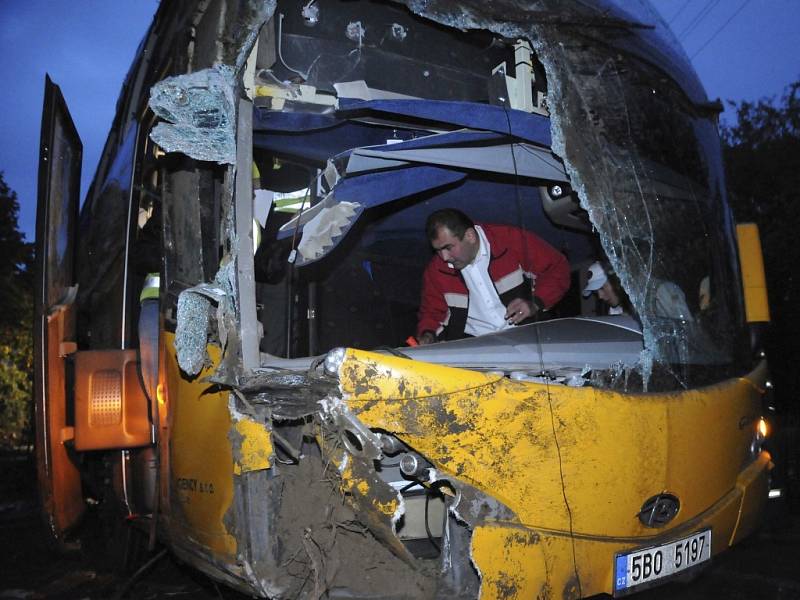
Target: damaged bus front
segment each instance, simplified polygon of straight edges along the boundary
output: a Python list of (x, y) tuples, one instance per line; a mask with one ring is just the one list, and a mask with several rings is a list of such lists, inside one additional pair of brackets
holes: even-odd
[[(725, 198), (716, 114), (671, 32), (646, 2), (579, 1), (495, 2), (292, 0), (215, 0), (182, 6), (163, 2), (123, 89), (111, 134), (79, 221), (67, 169), (45, 186), (38, 233), (41, 264), (37, 393), (39, 465), (47, 515), (56, 538), (64, 539), (94, 496), (190, 564), (243, 592), (268, 598), (512, 598), (623, 595), (693, 573), (755, 529), (766, 501), (770, 456), (760, 447), (766, 434), (761, 408), (768, 374), (754, 333), (768, 318), (756, 232), (733, 224)], [(528, 324), (477, 337), (405, 347), (417, 324), (423, 272), (432, 255), (424, 224), (429, 213), (456, 206), (478, 222), (510, 225), (533, 232), (568, 258), (572, 284), (563, 298)], [(631, 304), (626, 314), (609, 316), (604, 303), (581, 294), (596, 260), (616, 275)], [(75, 160), (76, 151), (61, 150), (68, 114), (56, 89), (44, 116), (57, 124), (43, 155)], [(80, 476), (112, 481), (110, 491), (80, 484)], [(58, 258), (74, 266), (53, 276)], [(78, 229), (74, 259), (68, 233)]]

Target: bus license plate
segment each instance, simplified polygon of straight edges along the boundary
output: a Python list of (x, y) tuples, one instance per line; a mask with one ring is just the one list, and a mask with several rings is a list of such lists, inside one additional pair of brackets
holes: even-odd
[(711, 530), (707, 529), (687, 537), (658, 546), (615, 556), (615, 595), (619, 595), (637, 586), (664, 578), (709, 560), (711, 553)]

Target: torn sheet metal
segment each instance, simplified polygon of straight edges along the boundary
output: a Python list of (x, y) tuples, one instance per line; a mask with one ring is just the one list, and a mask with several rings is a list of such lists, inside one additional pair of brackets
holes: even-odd
[[(498, 505), (511, 510), (499, 510), (490, 503), (484, 506), (479, 497), (467, 494), (456, 504), (463, 520), (472, 524), (480, 515), (520, 519), (524, 523), (535, 522), (534, 514), (546, 506), (551, 525), (565, 527), (567, 518), (560, 493), (536, 480), (540, 477), (557, 477), (558, 464), (553, 461), (552, 433), (544, 412), (544, 397), (528, 385), (512, 381), (499, 375), (474, 372), (348, 349), (340, 371), (341, 390), (349, 407), (365, 425), (392, 433), (427, 458), (437, 470), (451, 475), (495, 499)], [(535, 478), (523, 473), (538, 473)]]
[[(314, 598), (341, 597), (401, 599), (433, 599), (436, 591), (435, 574), (432, 567), (409, 558), (405, 549), (392, 532), (391, 520), (398, 511), (402, 512), (402, 504), (395, 491), (381, 481), (375, 481), (369, 473), (371, 466), (362, 461), (354, 467), (349, 453), (343, 450), (333, 430), (323, 427), (317, 433), (317, 443), (304, 444), (302, 458), (295, 464), (275, 464), (272, 481), (281, 492), (276, 504), (280, 506), (267, 542), (274, 548), (276, 569), (266, 570), (264, 564), (255, 564), (255, 571), (265, 581), (280, 581), (286, 584), (281, 593), (268, 595), (275, 598)], [(405, 554), (406, 560), (398, 560), (394, 550)]]
[[(417, 166), (409, 168), (363, 174), (353, 177), (342, 178), (323, 201), (296, 216), (279, 230), (279, 239), (293, 236), (302, 226), (303, 232), (301, 240), (304, 250), (298, 254), (296, 265), (303, 266), (328, 255), (346, 235), (356, 220), (368, 209), (425, 191), (439, 188), (456, 183), (466, 177), (465, 173), (431, 166)], [(313, 221), (316, 233), (306, 229)], [(336, 207), (343, 205), (342, 210)]]
[[(555, 535), (505, 523), (486, 523), (475, 529), (471, 540), (470, 557), (481, 577), (480, 597), (508, 600), (520, 600), (530, 598), (557, 598), (569, 600), (593, 596), (606, 588), (604, 555), (608, 550), (601, 541), (593, 540), (572, 541), (568, 537)], [(555, 556), (572, 557), (572, 560), (554, 560)]]
[(253, 416), (244, 414), (236, 409), (234, 397), (230, 396), (229, 405), (232, 427), (229, 432), (234, 463), (233, 471), (235, 475), (266, 469), (272, 467), (273, 449), (271, 434), (271, 420), (262, 421)]
[(341, 462), (345, 466), (340, 471), (342, 489), (359, 519), (365, 524), (376, 538), (380, 540), (397, 556), (413, 567), (416, 561), (396, 535), (396, 524), (405, 512), (403, 498), (399, 493), (380, 478), (373, 468), (363, 458), (348, 455), (348, 459)]
[(416, 561), (396, 535), (396, 524), (405, 512), (403, 499), (400, 493), (379, 477), (373, 466), (373, 461), (381, 456), (378, 437), (357, 420), (340, 399), (330, 398), (320, 403), (323, 425), (318, 440), (323, 456), (338, 469), (341, 490), (346, 500), (359, 518), (377, 539), (381, 540), (393, 553), (412, 567)]
[(149, 104), (154, 113), (166, 122), (158, 123), (150, 134), (151, 139), (167, 152), (181, 152), (195, 159), (233, 165), (236, 161), (235, 127), (236, 119), (236, 105), (235, 98), (236, 80), (234, 68), (226, 65), (217, 65), (211, 68), (188, 74), (168, 78), (156, 84), (151, 88)]
[(241, 376), (238, 381), (238, 389), (251, 404), (267, 407), (274, 418), (291, 420), (304, 418), (319, 411), (319, 398), (327, 396), (332, 388), (331, 382), (315, 376), (311, 373), (302, 373), (280, 370), (275, 371), (261, 370)]
[(304, 225), (302, 238), (297, 248), (305, 262), (310, 262), (322, 256), (334, 243), (334, 238), (339, 238), (344, 230), (349, 229), (356, 214), (361, 212), (361, 206), (356, 203), (348, 202), (341, 202), (322, 209)]

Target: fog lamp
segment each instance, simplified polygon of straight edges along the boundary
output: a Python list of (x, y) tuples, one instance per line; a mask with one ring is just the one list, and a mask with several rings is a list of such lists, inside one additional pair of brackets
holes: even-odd
[(432, 470), (427, 462), (410, 452), (405, 454), (400, 458), (399, 465), (401, 473), (408, 478), (413, 478), (424, 482), (429, 480)]

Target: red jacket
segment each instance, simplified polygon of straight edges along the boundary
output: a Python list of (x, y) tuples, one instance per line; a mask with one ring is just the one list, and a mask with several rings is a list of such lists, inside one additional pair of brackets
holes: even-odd
[[(512, 299), (521, 297), (533, 301), (542, 309), (550, 308), (563, 297), (570, 285), (570, 269), (566, 258), (548, 243), (532, 233), (515, 227), (502, 225), (481, 225), (490, 246), (489, 274), (503, 304), (507, 306)], [(461, 273), (436, 255), (432, 259), (424, 272), (421, 301), (418, 315), (417, 336), (428, 330), (439, 336), (444, 332), (445, 339), (456, 339), (463, 337), (469, 305), (468, 290)]]

